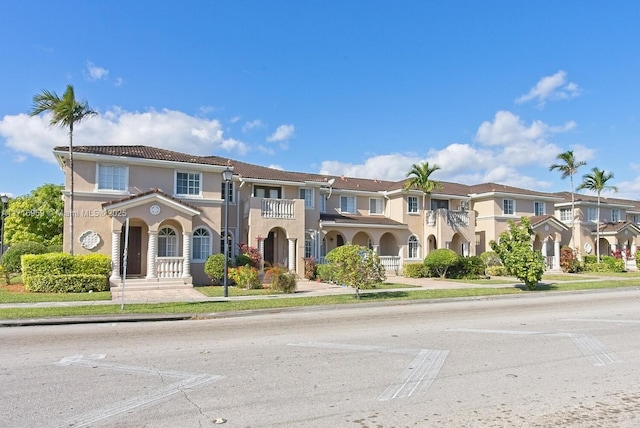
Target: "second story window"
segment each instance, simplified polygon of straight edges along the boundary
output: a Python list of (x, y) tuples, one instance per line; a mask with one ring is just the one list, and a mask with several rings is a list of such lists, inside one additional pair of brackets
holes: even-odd
[(384, 202), (382, 198), (370, 198), (369, 201), (370, 206), (369, 209), (369, 214), (372, 215), (379, 215), (383, 214), (384, 210)]
[(254, 197), (260, 198), (264, 198), (281, 199), (281, 188), (277, 187), (254, 186)]
[(407, 201), (407, 212), (413, 214), (418, 213), (418, 198), (415, 196), (408, 196)]
[(320, 200), (320, 212), (326, 213), (327, 199), (327, 195), (321, 195)]
[(506, 215), (514, 215), (515, 213), (515, 201), (511, 199), (504, 199), (503, 202), (503, 214)]
[(621, 221), (620, 216), (620, 210), (618, 209), (612, 209), (611, 212), (611, 222), (617, 222)]
[(545, 215), (546, 214), (545, 203), (543, 202), (534, 202), (534, 215), (539, 216)]
[(569, 208), (562, 208), (559, 210), (560, 220), (560, 221), (565, 222), (570, 222), (572, 221), (571, 214), (571, 209)]
[(640, 224), (640, 214), (633, 214), (633, 215), (632, 219), (633, 223)]
[(597, 222), (597, 208), (595, 207), (589, 207), (587, 210), (587, 221), (592, 222)]
[[(229, 198), (229, 203), (233, 203), (234, 201), (234, 186), (233, 182), (229, 182), (229, 194), (228, 192)], [(221, 184), (221, 200), (225, 200), (227, 196), (226, 182), (223, 181)]]
[(356, 213), (355, 204), (355, 197), (353, 196), (341, 196), (340, 199), (340, 211), (343, 213), (355, 214)]
[(97, 185), (99, 190), (110, 190), (125, 191), (127, 188), (127, 173), (128, 171), (127, 166), (121, 165), (106, 165), (98, 164)]
[(201, 177), (200, 173), (195, 172), (176, 172), (176, 194), (181, 195), (200, 195), (201, 191)]
[(313, 209), (314, 207), (314, 193), (312, 188), (300, 188), (299, 194), (300, 198), (304, 200), (305, 202), (305, 208), (309, 209)]

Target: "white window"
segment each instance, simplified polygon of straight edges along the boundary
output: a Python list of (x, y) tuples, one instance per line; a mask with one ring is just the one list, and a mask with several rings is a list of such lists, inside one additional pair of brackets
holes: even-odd
[(534, 202), (534, 215), (539, 216), (545, 215), (546, 214), (546, 210), (545, 203), (543, 202)]
[(327, 198), (327, 195), (321, 195), (320, 202), (320, 212), (326, 213)]
[(341, 196), (340, 199), (340, 210), (342, 213), (346, 213), (355, 214), (356, 211), (355, 206), (355, 197), (353, 196)]
[(503, 211), (504, 215), (514, 215), (515, 213), (515, 201), (511, 199), (504, 199), (503, 202)]
[[(234, 184), (233, 182), (229, 182), (229, 203), (233, 203), (234, 201)], [(224, 201), (225, 200), (227, 195), (227, 184), (224, 180), (221, 185), (221, 197)]]
[(572, 221), (571, 214), (571, 209), (569, 208), (562, 208), (559, 210), (560, 216), (560, 221), (565, 222), (570, 222)]
[(309, 209), (313, 209), (314, 207), (314, 192), (312, 188), (300, 188), (300, 193), (299, 191), (300, 199), (304, 199), (305, 203), (305, 208)]
[(407, 201), (408, 206), (407, 208), (407, 212), (410, 213), (418, 213), (418, 197), (414, 196), (408, 196)]
[(181, 195), (200, 195), (201, 191), (201, 174), (196, 172), (176, 172), (176, 194)]
[(634, 214), (633, 217), (633, 222), (637, 224), (639, 224), (640, 222), (640, 214)]
[(414, 259), (419, 258), (419, 254), (418, 252), (419, 248), (419, 244), (418, 240), (416, 236), (411, 236), (408, 241), (408, 256), (410, 259)]
[(195, 261), (205, 261), (210, 256), (211, 252), (211, 236), (208, 230), (204, 228), (199, 228), (194, 230), (192, 238), (192, 259)]
[(612, 209), (611, 212), (611, 222), (617, 222), (621, 221), (620, 218), (620, 210), (618, 209)]
[(313, 250), (312, 252), (313, 246), (313, 241), (310, 233), (305, 233), (305, 239), (304, 256), (305, 258), (309, 258), (313, 256)]
[(98, 164), (97, 182), (99, 190), (112, 190), (123, 191), (127, 190), (127, 182), (128, 170), (127, 166), (121, 165), (106, 165)]
[(225, 250), (228, 257), (232, 257), (233, 251), (232, 252), (233, 246), (233, 236), (230, 232), (227, 236), (227, 245), (225, 249), (225, 242), (224, 235), (225, 237), (225, 231), (221, 232), (220, 247), (220, 253), (225, 253)]
[(373, 215), (374, 214), (383, 214), (384, 210), (384, 202), (382, 198), (370, 198), (369, 201), (370, 206), (369, 210), (369, 214)]
[(592, 222), (597, 222), (597, 208), (595, 207), (589, 207), (587, 211), (587, 221)]
[(165, 227), (159, 230), (158, 237), (158, 257), (178, 257), (178, 244), (176, 231), (173, 228)]

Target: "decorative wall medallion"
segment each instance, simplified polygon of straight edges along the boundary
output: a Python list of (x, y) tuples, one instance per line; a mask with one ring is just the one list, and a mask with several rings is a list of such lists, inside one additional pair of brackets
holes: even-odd
[(586, 243), (584, 244), (584, 248), (586, 252), (586, 253), (590, 254), (592, 250), (593, 249), (591, 244), (590, 243)]
[(101, 237), (95, 232), (91, 230), (88, 230), (80, 235), (78, 239), (82, 247), (89, 250), (95, 249), (99, 245), (101, 241)]
[(152, 215), (156, 215), (160, 214), (161, 210), (161, 208), (159, 205), (155, 204), (150, 206), (150, 212)]
[(549, 229), (549, 225), (545, 225), (544, 230), (548, 232), (550, 228)]

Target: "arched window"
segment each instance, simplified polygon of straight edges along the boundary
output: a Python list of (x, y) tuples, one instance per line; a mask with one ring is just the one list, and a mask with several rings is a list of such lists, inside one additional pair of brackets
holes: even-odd
[(412, 259), (416, 259), (420, 257), (418, 252), (419, 248), (419, 244), (418, 240), (416, 236), (410, 236), (408, 242), (408, 258)]
[(306, 234), (305, 232), (305, 239), (304, 256), (305, 258), (309, 258), (313, 256), (313, 242), (311, 234), (307, 232)]
[(178, 257), (178, 246), (177, 235), (175, 230), (169, 227), (165, 227), (159, 230), (158, 237), (158, 257)]
[(204, 228), (198, 228), (193, 232), (192, 243), (192, 259), (195, 260), (204, 261), (208, 258), (211, 253), (211, 236), (208, 230)]

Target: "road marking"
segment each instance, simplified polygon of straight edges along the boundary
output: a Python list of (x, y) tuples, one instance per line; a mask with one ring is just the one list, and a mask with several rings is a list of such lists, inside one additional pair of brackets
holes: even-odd
[(430, 350), (424, 350), (420, 351), (414, 359), (381, 395), (376, 399), (379, 401), (386, 401), (397, 398), (406, 398), (411, 396), (414, 392), (423, 393), (431, 386), (444, 362), (448, 354), (448, 351)]
[(621, 323), (636, 324), (640, 324), (640, 320), (627, 320), (605, 319), (586, 319), (571, 318), (567, 319), (560, 319), (559, 321), (581, 322), (608, 323)]
[(89, 426), (95, 423), (123, 413), (167, 399), (177, 394), (181, 394), (187, 389), (192, 389), (222, 379), (221, 375), (198, 374), (169, 370), (159, 370), (152, 368), (136, 366), (129, 366), (120, 364), (100, 362), (107, 356), (103, 354), (86, 357), (80, 354), (61, 359), (56, 365), (63, 366), (72, 366), (91, 367), (140, 374), (180, 379), (178, 381), (145, 395), (131, 398), (117, 402), (97, 410), (77, 415), (57, 427), (62, 428), (71, 426), (75, 428)]
[(484, 333), (497, 334), (522, 335), (536, 335), (556, 337), (569, 337), (594, 366), (604, 366), (609, 364), (622, 363), (623, 361), (618, 355), (613, 352), (608, 350), (605, 345), (590, 334), (555, 332), (525, 331), (503, 330), (461, 329), (447, 329), (447, 331)]
[(290, 343), (289, 346), (294, 346), (309, 347), (364, 352), (375, 352), (416, 355), (409, 365), (402, 371), (377, 399), (379, 401), (386, 401), (397, 398), (405, 398), (409, 397), (415, 393), (423, 393), (427, 391), (437, 376), (446, 359), (449, 351), (445, 350), (437, 350), (402, 348), (389, 348), (381, 346), (363, 345), (357, 345), (323, 342), (303, 342), (299, 343)]

